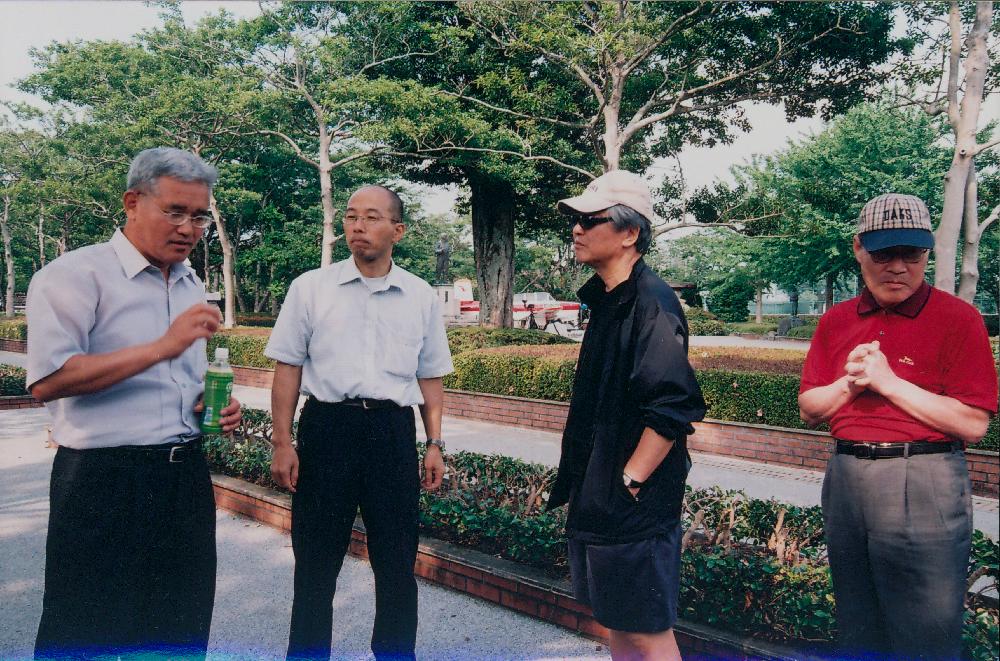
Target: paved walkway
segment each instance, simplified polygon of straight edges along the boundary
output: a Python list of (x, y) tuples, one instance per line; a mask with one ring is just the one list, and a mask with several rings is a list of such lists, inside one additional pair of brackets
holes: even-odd
[[(48, 416), (43, 409), (0, 412), (0, 566), (0, 660), (29, 659), (41, 609), (44, 548), (48, 511), (48, 482), (54, 452), (42, 445)], [(293, 559), (288, 535), (220, 510), (217, 515), (219, 564), (215, 611), (208, 660), (283, 659), (290, 613)], [(419, 595), (420, 628), (416, 650), (420, 659), (607, 659), (608, 652), (604, 646), (554, 626), (474, 598), (421, 581)], [(374, 614), (374, 585), (368, 562), (347, 557), (342, 571), (334, 606), (336, 629), (333, 643), (336, 659), (370, 659), (368, 648)]]

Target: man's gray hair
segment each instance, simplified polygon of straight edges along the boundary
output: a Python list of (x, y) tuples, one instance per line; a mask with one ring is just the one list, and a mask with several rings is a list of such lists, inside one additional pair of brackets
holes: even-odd
[(201, 183), (205, 185), (211, 190), (219, 177), (216, 168), (191, 152), (169, 147), (157, 147), (145, 150), (136, 155), (129, 167), (127, 178), (127, 190), (134, 190), (142, 192), (149, 192), (155, 189), (156, 181), (161, 177), (170, 177), (184, 182)]
[(652, 243), (652, 229), (650, 221), (644, 216), (630, 207), (619, 204), (607, 209), (610, 221), (619, 232), (632, 228), (639, 229), (639, 236), (634, 246), (641, 255), (647, 253)]

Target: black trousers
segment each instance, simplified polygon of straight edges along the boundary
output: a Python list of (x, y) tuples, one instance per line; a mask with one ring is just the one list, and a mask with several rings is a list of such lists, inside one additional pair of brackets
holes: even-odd
[(845, 658), (881, 658), (949, 661), (961, 658), (963, 609), (973, 526), (970, 481), (963, 452), (871, 460), (836, 453), (829, 461), (823, 487), (822, 500), (830, 568), (837, 609), (838, 651)]
[(298, 446), (300, 465), (297, 489), (292, 502), (292, 540), (295, 559), (294, 592), (288, 658), (330, 658), (333, 617), (332, 604), (338, 575), (350, 542), (352, 528), (359, 508), (367, 531), (368, 552), (375, 579), (376, 613), (371, 648), (377, 658), (413, 658), (417, 624), (417, 587), (413, 572), (417, 549), (419, 478), (413, 409), (370, 409), (323, 403), (310, 398), (305, 405), (299, 425)]
[(115, 450), (76, 450), (59, 447), (52, 468), (43, 608), (35, 645), (35, 658), (87, 658), (143, 656), (160, 653), (170, 658), (204, 658), (207, 647), (215, 593), (216, 561), (214, 496), (207, 465), (200, 451), (184, 453), (181, 463), (169, 463), (169, 453), (133, 453)]

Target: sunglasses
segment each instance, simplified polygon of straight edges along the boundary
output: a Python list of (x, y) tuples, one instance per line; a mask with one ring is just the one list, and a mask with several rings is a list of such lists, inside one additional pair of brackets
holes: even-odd
[(577, 215), (570, 218), (570, 225), (571, 229), (579, 224), (582, 229), (586, 231), (591, 229), (596, 226), (610, 221), (612, 219), (608, 217), (602, 217), (591, 215)]
[(910, 246), (897, 246), (880, 250), (872, 251), (868, 253), (873, 262), (880, 264), (885, 264), (900, 258), (906, 263), (914, 264), (920, 262), (928, 252), (928, 249)]

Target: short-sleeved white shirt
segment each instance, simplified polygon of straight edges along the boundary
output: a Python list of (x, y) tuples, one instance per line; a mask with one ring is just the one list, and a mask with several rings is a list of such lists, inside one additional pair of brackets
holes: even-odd
[(335, 402), (358, 397), (391, 400), (402, 406), (424, 403), (417, 379), (442, 377), (453, 370), (443, 319), (436, 293), (425, 281), (393, 264), (384, 282), (370, 289), (364, 280), (352, 257), (325, 268), (307, 272), (295, 279), (290, 286), (265, 352), (268, 357), (281, 362), (302, 367), (301, 392), (324, 402)]

